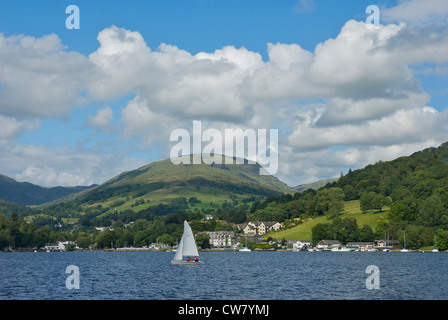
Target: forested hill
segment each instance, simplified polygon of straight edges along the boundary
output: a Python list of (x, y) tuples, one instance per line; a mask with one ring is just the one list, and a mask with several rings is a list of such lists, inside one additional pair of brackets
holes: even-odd
[[(362, 169), (351, 171), (334, 182), (328, 184), (318, 190), (309, 189), (290, 196), (270, 197), (263, 202), (257, 201), (253, 203), (250, 210), (256, 219), (263, 220), (273, 219), (286, 222), (299, 217), (303, 224), (312, 223), (316, 218), (327, 217), (327, 223), (317, 223), (311, 230), (313, 239), (335, 239), (344, 243), (348, 241), (372, 241), (386, 237), (403, 242), (404, 233), (409, 248), (433, 247), (436, 235), (438, 248), (444, 250), (448, 249), (448, 142), (437, 148), (428, 148), (419, 152), (387, 162), (380, 161)], [(372, 225), (359, 225), (359, 229), (353, 214), (343, 208), (353, 204), (358, 205), (365, 222), (370, 214)], [(295, 227), (301, 229), (300, 224)]]
[(448, 141), (437, 148), (428, 148), (408, 156), (398, 158), (392, 161), (385, 162), (380, 161), (375, 164), (367, 166), (361, 170), (350, 171), (335, 182), (328, 186), (341, 188), (344, 193), (346, 201), (360, 199), (362, 195), (365, 191), (372, 192), (391, 198), (393, 202), (401, 202), (412, 207), (418, 206), (430, 196), (438, 196), (448, 204), (447, 199), (448, 183)]
[[(437, 148), (428, 148), (408, 156), (398, 158), (392, 161), (384, 162), (380, 161), (375, 164), (367, 166), (361, 170), (350, 171), (336, 182), (329, 184), (324, 188), (342, 189), (346, 201), (359, 199), (362, 212), (386, 205), (392, 207), (387, 217), (402, 230), (406, 229), (406, 235), (410, 227), (427, 228), (434, 231), (441, 229), (445, 235), (448, 228), (448, 141)], [(379, 205), (372, 203), (379, 201)], [(420, 233), (424, 229), (418, 229)]]

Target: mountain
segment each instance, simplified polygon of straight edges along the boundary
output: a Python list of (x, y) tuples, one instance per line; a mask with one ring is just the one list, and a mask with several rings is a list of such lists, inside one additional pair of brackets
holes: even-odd
[(223, 159), (223, 164), (180, 164), (176, 165), (172, 163), (170, 159), (154, 162), (137, 169), (122, 173), (91, 190), (80, 197), (81, 203), (89, 203), (89, 206), (94, 206), (99, 204), (103, 207), (113, 208), (118, 211), (128, 209), (138, 210), (146, 208), (152, 204), (165, 203), (178, 200), (180, 198), (189, 199), (193, 198), (189, 203), (194, 205), (198, 208), (212, 208), (217, 205), (221, 206), (224, 202), (235, 203), (242, 201), (252, 201), (256, 198), (261, 198), (284, 193), (293, 193), (295, 190), (271, 175), (259, 175), (260, 165), (258, 164), (235, 164), (234, 159), (232, 164), (226, 164), (231, 161)]
[(25, 205), (37, 205), (52, 201), (73, 194), (78, 193), (93, 186), (86, 186), (64, 187), (59, 186), (50, 188), (40, 186), (27, 182), (19, 182), (7, 176), (0, 174), (0, 200)]
[(302, 184), (295, 187), (294, 188), (296, 191), (301, 192), (310, 189), (317, 190), (324, 186), (328, 183), (332, 183), (338, 180), (340, 178), (331, 178), (327, 179), (321, 180), (306, 184)]

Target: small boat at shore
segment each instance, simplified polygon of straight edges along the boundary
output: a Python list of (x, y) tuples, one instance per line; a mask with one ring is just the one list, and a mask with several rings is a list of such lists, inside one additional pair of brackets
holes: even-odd
[(350, 252), (351, 250), (349, 248), (345, 247), (334, 247), (336, 248), (332, 248), (331, 251), (332, 252)]
[(437, 245), (436, 235), (434, 235), (435, 242), (434, 249), (433, 247), (432, 252), (438, 252), (439, 251)]
[(406, 242), (405, 233), (404, 235), (404, 245), (402, 249), (401, 248), (400, 252), (409, 252), (409, 251), (406, 247)]
[(250, 250), (247, 246), (247, 236), (245, 239), (245, 247), (239, 249), (238, 251), (245, 252), (251, 252), (251, 248)]

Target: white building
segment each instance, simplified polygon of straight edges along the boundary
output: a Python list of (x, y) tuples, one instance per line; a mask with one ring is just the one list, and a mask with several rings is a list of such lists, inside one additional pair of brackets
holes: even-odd
[(206, 232), (206, 233), (210, 238), (210, 245), (213, 247), (232, 247), (236, 245), (237, 245), (237, 241), (236, 236), (234, 231), (215, 231), (211, 232)]
[[(66, 241), (62, 242), (60, 241), (56, 244), (49, 244), (44, 247), (46, 251), (66, 251), (69, 246), (74, 246), (75, 244), (75, 242), (71, 241)], [(76, 246), (75, 248), (78, 249), (80, 248)]]
[(96, 227), (96, 231), (97, 230), (101, 232), (108, 230), (113, 231), (114, 229), (110, 227)]
[(281, 223), (274, 221), (269, 222), (261, 221), (258, 221), (254, 222), (249, 222), (246, 224), (241, 224), (235, 225), (238, 229), (242, 230), (246, 235), (263, 235), (269, 232), (273, 231), (277, 231), (282, 229), (282, 227)]

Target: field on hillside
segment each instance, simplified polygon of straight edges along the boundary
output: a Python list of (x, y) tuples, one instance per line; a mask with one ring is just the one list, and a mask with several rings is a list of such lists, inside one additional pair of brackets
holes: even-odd
[[(385, 207), (382, 212), (373, 211), (369, 211), (363, 214), (360, 209), (359, 200), (346, 202), (345, 205), (344, 211), (340, 216), (341, 219), (351, 217), (356, 219), (358, 227), (368, 224), (372, 227), (374, 232), (378, 223), (384, 221), (389, 221), (387, 219), (389, 208)], [(314, 219), (310, 218), (306, 221), (292, 228), (276, 232), (272, 232), (264, 236), (264, 239), (271, 237), (280, 240), (280, 239), (293, 240), (311, 240), (311, 231), (314, 226), (319, 223), (329, 223), (332, 221), (325, 216), (322, 216)]]

